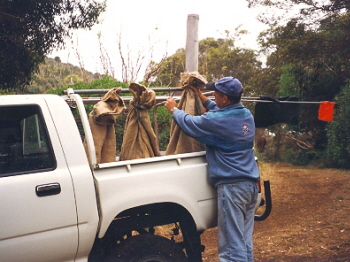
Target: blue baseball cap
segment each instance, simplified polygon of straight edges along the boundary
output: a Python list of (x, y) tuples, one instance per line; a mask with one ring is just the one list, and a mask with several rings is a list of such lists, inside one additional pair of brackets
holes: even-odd
[(215, 82), (210, 82), (206, 84), (206, 90), (210, 90), (219, 91), (229, 96), (236, 97), (238, 97), (242, 91), (243, 87), (240, 81), (237, 79), (233, 77), (225, 77)]

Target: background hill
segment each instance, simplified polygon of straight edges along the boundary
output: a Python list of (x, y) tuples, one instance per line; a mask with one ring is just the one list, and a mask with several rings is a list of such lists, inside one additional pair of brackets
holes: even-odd
[(102, 79), (103, 75), (96, 73), (92, 73), (87, 71), (83, 68), (67, 63), (62, 63), (59, 57), (55, 57), (54, 59), (50, 58), (46, 58), (44, 63), (40, 64), (38, 72), (34, 74), (30, 85), (27, 87), (28, 93), (45, 93), (49, 90), (54, 88), (58, 88), (69, 85), (72, 85), (79, 82), (83, 82), (88, 83), (92, 81), (98, 79)]

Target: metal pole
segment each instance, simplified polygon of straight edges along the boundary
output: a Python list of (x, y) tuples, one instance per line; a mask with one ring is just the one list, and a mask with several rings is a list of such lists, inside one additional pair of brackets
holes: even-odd
[(195, 14), (190, 14), (188, 15), (187, 24), (187, 28), (186, 49), (186, 71), (190, 72), (194, 71), (198, 71), (198, 51), (199, 47), (198, 36), (198, 29), (199, 15)]

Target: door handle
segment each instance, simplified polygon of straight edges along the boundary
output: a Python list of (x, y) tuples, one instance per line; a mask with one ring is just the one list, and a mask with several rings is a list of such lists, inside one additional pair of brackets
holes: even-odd
[(36, 186), (36, 195), (39, 197), (55, 195), (59, 194), (61, 192), (61, 188), (59, 183), (52, 183), (48, 184), (45, 184)]

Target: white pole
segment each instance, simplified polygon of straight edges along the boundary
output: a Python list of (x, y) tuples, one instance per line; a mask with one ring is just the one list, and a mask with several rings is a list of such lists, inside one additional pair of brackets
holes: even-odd
[(187, 28), (186, 49), (186, 70), (187, 72), (198, 71), (198, 51), (199, 47), (198, 36), (198, 29), (199, 15), (195, 14), (189, 14), (188, 17), (187, 24)]

